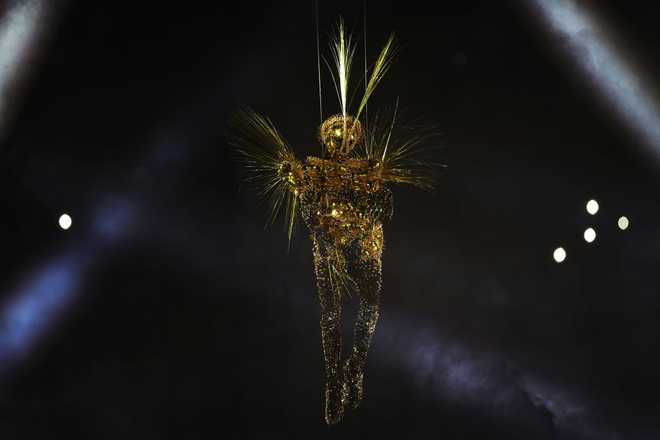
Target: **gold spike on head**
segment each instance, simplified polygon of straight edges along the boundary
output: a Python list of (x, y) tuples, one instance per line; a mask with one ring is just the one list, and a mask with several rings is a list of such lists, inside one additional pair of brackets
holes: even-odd
[(396, 52), (395, 35), (391, 34), (383, 48), (382, 48), (378, 58), (375, 63), (364, 93), (355, 116), (359, 117), (366, 106), (371, 95), (382, 79), (388, 71), (394, 58)]
[(337, 79), (331, 69), (332, 78), (339, 98), (343, 117), (348, 115), (348, 91), (352, 62), (356, 48), (352, 41), (352, 37), (350, 33), (346, 33), (343, 20), (340, 16), (337, 32), (332, 38), (330, 47), (337, 72)]

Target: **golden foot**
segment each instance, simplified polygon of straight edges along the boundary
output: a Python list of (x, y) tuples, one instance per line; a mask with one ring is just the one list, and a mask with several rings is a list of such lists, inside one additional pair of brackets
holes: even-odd
[(344, 378), (343, 387), (346, 403), (351, 409), (357, 409), (361, 402), (363, 395), (363, 372), (355, 372), (348, 360), (344, 367)]
[(326, 424), (331, 425), (336, 424), (343, 418), (345, 401), (342, 395), (341, 388), (336, 386), (334, 389), (326, 389), (325, 416)]

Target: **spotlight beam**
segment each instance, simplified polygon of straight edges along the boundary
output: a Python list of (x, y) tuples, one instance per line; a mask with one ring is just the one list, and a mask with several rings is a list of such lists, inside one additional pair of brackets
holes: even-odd
[(57, 14), (66, 3), (62, 0), (17, 0), (4, 5), (0, 1), (0, 144), (5, 139), (13, 118), (18, 108), (22, 90), (25, 84), (41, 54), (42, 44), (51, 32)]
[(86, 276), (92, 268), (100, 263), (106, 252), (126, 238), (136, 214), (135, 204), (122, 199), (115, 199), (108, 203), (97, 206), (91, 227), (81, 239), (56, 255), (47, 259), (24, 276), (7, 295), (6, 301), (0, 305), (0, 381), (8, 377), (20, 363), (27, 359), (52, 328), (64, 319), (83, 290)]
[(614, 36), (606, 28), (582, 3), (571, 0), (532, 0), (525, 5), (531, 5), (535, 15), (545, 24), (544, 28), (553, 35), (563, 51), (579, 68), (587, 82), (592, 83), (600, 96), (614, 110), (623, 123), (637, 135), (639, 143), (656, 164), (660, 165), (660, 112), (650, 83), (644, 80), (638, 68), (628, 61), (616, 43)]
[[(564, 385), (545, 379), (530, 368), (520, 364), (509, 354), (494, 352), (479, 352), (465, 346), (458, 340), (438, 334), (431, 323), (422, 319), (393, 311), (377, 335), (375, 354), (383, 364), (400, 366), (411, 375), (421, 394), (447, 404), (462, 406), (504, 423), (524, 427), (528, 420), (548, 413), (559, 437), (590, 440), (615, 440), (632, 437), (620, 431), (617, 415), (603, 414), (603, 408), (591, 397)], [(652, 432), (653, 420), (640, 420), (640, 425)]]
[(80, 275), (85, 269), (87, 265), (83, 254), (75, 251), (67, 251), (49, 260), (19, 283), (15, 292), (3, 306), (0, 312), (0, 321), (2, 325), (0, 332), (0, 373), (4, 376), (31, 353), (37, 342), (52, 325), (67, 309), (73, 298), (73, 292), (77, 291), (80, 281)]

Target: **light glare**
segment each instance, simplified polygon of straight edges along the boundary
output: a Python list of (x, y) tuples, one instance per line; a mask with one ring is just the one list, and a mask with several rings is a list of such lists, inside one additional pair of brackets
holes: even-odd
[(563, 247), (559, 247), (554, 251), (553, 256), (554, 260), (558, 263), (562, 263), (566, 258), (567, 254)]
[(599, 205), (597, 201), (593, 199), (588, 201), (586, 205), (586, 209), (589, 214), (594, 215), (599, 211)]
[(626, 230), (629, 226), (629, 220), (627, 217), (623, 216), (619, 218), (617, 223), (619, 228), (622, 230)]
[(587, 243), (591, 243), (595, 241), (596, 237), (596, 231), (592, 228), (590, 227), (584, 231), (584, 239)]
[(71, 227), (72, 223), (72, 221), (71, 217), (67, 214), (62, 214), (59, 219), (59, 225), (63, 230), (67, 230)]

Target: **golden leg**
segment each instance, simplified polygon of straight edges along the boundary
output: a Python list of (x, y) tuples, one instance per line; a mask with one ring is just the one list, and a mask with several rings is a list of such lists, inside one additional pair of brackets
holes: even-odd
[(342, 377), (340, 369), (341, 345), (341, 300), (339, 291), (332, 281), (329, 265), (327, 249), (314, 238), (314, 259), (320, 305), (320, 322), (326, 378), (325, 393), (325, 419), (327, 424), (334, 424), (340, 421), (343, 416), (345, 399), (342, 395)]
[(379, 301), (382, 282), (381, 261), (375, 258), (366, 262), (360, 262), (359, 267), (354, 270), (352, 275), (359, 289), (359, 309), (354, 328), (353, 345), (351, 354), (344, 366), (344, 378), (348, 393), (347, 402), (352, 408), (357, 408), (363, 396), (363, 379), (369, 347), (375, 330), (379, 315)]

